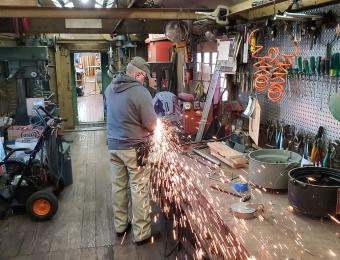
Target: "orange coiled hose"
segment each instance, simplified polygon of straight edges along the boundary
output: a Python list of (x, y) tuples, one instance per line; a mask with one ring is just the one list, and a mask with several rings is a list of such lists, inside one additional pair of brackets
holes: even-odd
[[(258, 56), (258, 54), (263, 48), (264, 47), (260, 45), (256, 45), (256, 42), (251, 40), (251, 41), (250, 40), (251, 46), (252, 58), (258, 60), (258, 62), (254, 63), (253, 66), (256, 70), (253, 74), (254, 85), (255, 89), (259, 92), (264, 92), (266, 91), (268, 86), (268, 82), (270, 75), (269, 69), (272, 68), (270, 64), (266, 62), (266, 57), (262, 57)], [(251, 39), (255, 36), (253, 35), (260, 29), (255, 29), (257, 30), (252, 31), (249, 37)]]
[(299, 50), (298, 47), (297, 43), (295, 43), (295, 52), (292, 54), (283, 54), (282, 52), (281, 56), (283, 57), (284, 61), (279, 61), (281, 60), (276, 61), (275, 64), (276, 68), (272, 69), (271, 72), (272, 77), (269, 82), (268, 93), (268, 97), (271, 101), (276, 102), (280, 101), (282, 99), (284, 91), (284, 87), (286, 84), (286, 77), (288, 74), (288, 70), (292, 65), (292, 58), (296, 56), (297, 56)]
[(270, 80), (269, 78), (268, 94), (267, 93), (269, 99), (274, 102), (277, 102), (281, 100), (283, 96), (285, 82), (285, 77), (288, 73), (288, 72), (284, 67), (283, 63), (278, 59), (280, 54), (280, 50), (276, 47), (274, 48), (270, 48), (269, 51), (272, 49), (273, 54), (274, 52), (274, 56), (271, 60), (270, 63), (272, 64), (273, 68), (270, 72), (271, 76)]
[[(295, 52), (292, 54), (280, 54), (279, 48), (275, 47), (269, 48), (267, 52), (267, 56), (260, 57), (258, 54), (264, 47), (261, 45), (256, 45), (256, 41), (251, 39), (255, 36), (253, 35), (260, 29), (256, 29), (249, 34), (252, 56), (252, 58), (257, 60), (259, 60), (252, 65), (256, 69), (253, 74), (254, 86), (257, 92), (263, 92), (268, 91), (267, 95), (270, 100), (274, 102), (278, 102), (282, 99), (284, 91), (284, 87), (286, 83), (286, 77), (288, 73), (287, 69), (292, 65), (292, 58), (298, 54), (298, 47), (295, 42)], [(283, 60), (278, 58), (282, 56)]]

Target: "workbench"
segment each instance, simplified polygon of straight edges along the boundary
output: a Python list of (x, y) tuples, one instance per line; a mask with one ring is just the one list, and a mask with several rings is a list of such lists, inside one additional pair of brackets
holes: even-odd
[(192, 157), (181, 155), (180, 158), (183, 169), (179, 183), (181, 187), (181, 206), (184, 211), (193, 231), (199, 238), (201, 245), (212, 259), (270, 259), (274, 258), (283, 259), (340, 259), (340, 225), (330, 219), (310, 218), (295, 211), (289, 206), (287, 192), (268, 191), (249, 185), (249, 191), (252, 197), (249, 202), (262, 204), (264, 208), (264, 213), (258, 217), (250, 220), (239, 219), (233, 216), (229, 208), (231, 204), (239, 202), (240, 198), (212, 189), (211, 185), (217, 185), (225, 190), (232, 191), (230, 183), (226, 184), (209, 178), (209, 174), (214, 171), (224, 179), (231, 179), (237, 177), (247, 180), (247, 169), (233, 169), (223, 164), (215, 170), (198, 162)]

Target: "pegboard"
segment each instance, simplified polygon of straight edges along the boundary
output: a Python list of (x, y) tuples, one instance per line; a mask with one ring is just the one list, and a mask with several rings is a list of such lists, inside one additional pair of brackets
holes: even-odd
[[(290, 78), (290, 93), (286, 83), (284, 98), (278, 103), (273, 103), (263, 94), (258, 94), (262, 109), (262, 113), (261, 117), (263, 121), (270, 119), (275, 121), (277, 120), (282, 121), (286, 124), (296, 125), (297, 129), (301, 129), (315, 134), (320, 126), (324, 126), (325, 130), (325, 138), (332, 140), (340, 139), (340, 123), (333, 117), (328, 108), (328, 102), (329, 94), (334, 95), (336, 91), (340, 91), (339, 85), (340, 79), (325, 77), (303, 77), (299, 79), (295, 78)], [(295, 52), (293, 44), (283, 27), (278, 32), (276, 39), (272, 40), (266, 32), (264, 39), (260, 43), (264, 45), (264, 52), (267, 48), (274, 47), (279, 47), (282, 52), (287, 54)], [(311, 40), (311, 36), (303, 36), (299, 46), (299, 52), (298, 56), (308, 59), (312, 56), (326, 56), (326, 46), (318, 41), (310, 50)], [(331, 10), (340, 16), (340, 4), (336, 4), (330, 6), (311, 10), (304, 13), (313, 13), (311, 14), (325, 13)], [(321, 34), (321, 41), (325, 43), (330, 42), (333, 38), (335, 34), (335, 28), (323, 30)], [(332, 48), (332, 54), (340, 52), (340, 36), (334, 42)], [(295, 28), (293, 26), (293, 33)]]

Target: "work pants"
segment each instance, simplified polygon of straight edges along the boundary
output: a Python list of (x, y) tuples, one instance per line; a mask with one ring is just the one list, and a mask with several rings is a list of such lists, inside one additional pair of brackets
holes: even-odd
[(149, 192), (150, 172), (150, 167), (147, 165), (143, 167), (137, 165), (136, 149), (130, 149), (128, 150), (109, 150), (109, 154), (111, 163), (113, 182), (113, 192), (114, 200), (113, 204), (114, 216), (114, 223), (116, 232), (124, 232), (128, 224), (128, 205), (129, 201), (128, 196), (129, 187), (131, 192), (132, 214), (132, 227), (135, 242), (141, 241), (150, 237), (151, 233), (150, 204)]

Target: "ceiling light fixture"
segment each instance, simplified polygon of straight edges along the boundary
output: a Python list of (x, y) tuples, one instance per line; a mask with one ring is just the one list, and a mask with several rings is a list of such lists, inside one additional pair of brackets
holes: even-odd
[(63, 6), (56, 0), (52, 0), (55, 6), (59, 7), (60, 8)]
[(65, 4), (65, 7), (69, 8), (73, 8), (74, 6), (72, 2), (69, 2)]
[(112, 8), (114, 3), (114, 1), (108, 1), (106, 7), (107, 8)]
[(85, 4), (88, 3), (89, 0), (81, 0), (81, 2)]

